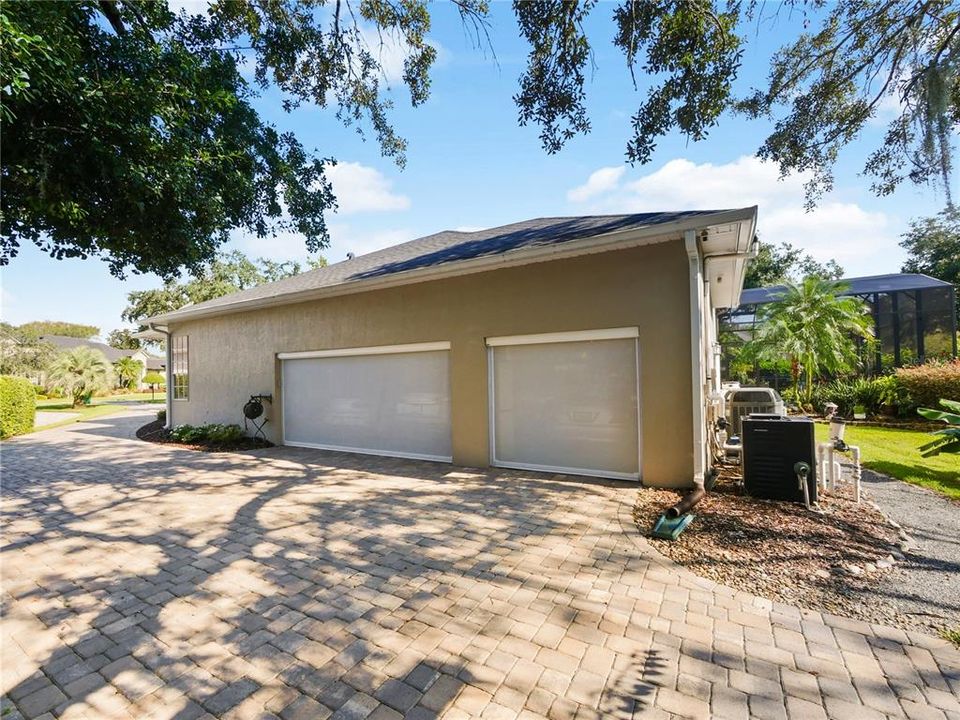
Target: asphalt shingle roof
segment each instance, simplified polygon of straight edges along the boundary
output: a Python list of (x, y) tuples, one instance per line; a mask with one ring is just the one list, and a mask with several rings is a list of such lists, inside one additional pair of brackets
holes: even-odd
[(659, 212), (618, 215), (540, 218), (472, 232), (444, 231), (291, 277), (183, 308), (157, 317), (162, 320), (202, 310), (224, 308), (236, 303), (280, 297), (408, 271), (451, 264), (488, 256), (508, 254), (523, 249), (566, 244), (610, 233), (676, 222), (702, 215), (716, 214), (722, 210)]
[[(47, 342), (60, 349), (67, 350), (82, 346), (88, 347), (100, 351), (112, 363), (123, 357), (134, 355), (135, 350), (125, 350), (114, 348), (104, 343), (91, 340), (67, 336), (51, 335), (40, 336), (41, 341)], [(147, 368), (162, 368), (163, 359), (148, 355)]]

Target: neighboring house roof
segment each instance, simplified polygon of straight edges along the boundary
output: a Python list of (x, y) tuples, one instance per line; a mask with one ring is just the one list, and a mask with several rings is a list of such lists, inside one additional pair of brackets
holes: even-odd
[[(921, 274), (896, 273), (882, 275), (847, 278), (839, 280), (849, 286), (839, 294), (846, 296), (945, 287), (951, 287), (950, 283)], [(745, 306), (763, 304), (776, 301), (786, 288), (783, 284), (759, 288), (744, 289), (741, 294), (741, 307)]]
[(318, 296), (425, 280), (443, 276), (490, 269), (511, 263), (532, 262), (585, 252), (617, 249), (613, 242), (605, 244), (598, 242), (603, 238), (618, 240), (626, 236), (644, 237), (653, 242), (687, 229), (699, 229), (714, 223), (755, 219), (756, 207), (737, 210), (656, 212), (621, 215), (540, 218), (472, 232), (444, 231), (338, 263), (153, 317), (148, 322), (162, 325), (171, 321), (240, 311), (278, 302), (296, 302)]
[(140, 355), (146, 358), (145, 362), (147, 368), (152, 368), (151, 361), (161, 363), (157, 368), (162, 368), (163, 360), (149, 355), (142, 350), (116, 349), (104, 343), (91, 340), (66, 336), (47, 335), (39, 337), (42, 341), (50, 343), (60, 349), (67, 350), (82, 346), (97, 350), (103, 353), (107, 360), (113, 363), (124, 357), (130, 357), (136, 355)]

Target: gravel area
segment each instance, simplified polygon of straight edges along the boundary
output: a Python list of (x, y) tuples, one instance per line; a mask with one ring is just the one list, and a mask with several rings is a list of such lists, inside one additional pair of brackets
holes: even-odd
[(934, 492), (864, 469), (863, 484), (868, 497), (890, 518), (903, 527), (913, 541), (913, 546), (900, 563), (875, 587), (868, 589), (878, 601), (895, 607), (912, 626), (922, 629), (960, 628), (960, 504)]
[[(806, 510), (802, 504), (760, 500), (744, 496), (735, 478), (722, 480), (694, 510), (697, 518), (675, 542), (650, 538), (651, 544), (663, 554), (697, 574), (730, 586), (778, 601), (876, 623), (892, 624), (904, 628), (923, 627), (884, 598), (880, 588), (895, 586), (896, 559), (900, 557), (900, 530), (869, 502), (854, 503), (845, 489), (820, 496), (820, 512)], [(681, 497), (676, 491), (641, 488), (633, 514), (641, 532), (648, 537), (657, 516)]]

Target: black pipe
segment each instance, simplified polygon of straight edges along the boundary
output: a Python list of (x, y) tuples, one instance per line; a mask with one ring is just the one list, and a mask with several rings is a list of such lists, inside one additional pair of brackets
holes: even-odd
[(690, 510), (704, 498), (706, 493), (703, 487), (698, 486), (691, 492), (685, 496), (675, 505), (666, 510), (666, 515), (668, 518), (675, 519), (686, 513)]

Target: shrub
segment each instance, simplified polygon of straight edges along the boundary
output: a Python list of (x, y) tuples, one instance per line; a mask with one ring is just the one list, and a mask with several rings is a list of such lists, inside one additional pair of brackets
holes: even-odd
[(208, 442), (212, 444), (227, 444), (236, 442), (244, 436), (243, 430), (239, 425), (211, 424), (196, 426), (185, 424), (174, 427), (170, 433), (171, 438), (180, 442), (191, 443)]
[(213, 425), (207, 426), (207, 439), (211, 442), (220, 444), (224, 444), (236, 442), (244, 435), (243, 429), (238, 425), (234, 424), (226, 425)]
[(857, 402), (853, 383), (845, 380), (835, 380), (829, 383), (817, 386), (812, 395), (812, 403), (817, 412), (825, 413), (825, 405), (830, 402), (835, 403), (838, 407), (837, 412), (841, 415), (852, 415), (853, 407)]
[(24, 378), (9, 376), (0, 376), (0, 438), (6, 438), (33, 430), (35, 420), (36, 408), (36, 394), (30, 381)]
[(166, 409), (162, 409), (157, 412), (156, 417), (157, 421), (164, 422), (166, 422)]
[(206, 439), (206, 433), (205, 426), (195, 426), (187, 424), (176, 425), (171, 431), (170, 434), (173, 439), (182, 442), (198, 442)]
[(932, 361), (919, 366), (898, 369), (895, 375), (897, 383), (908, 396), (904, 400), (907, 406), (904, 410), (912, 413), (918, 407), (936, 408), (941, 399), (960, 401), (960, 361), (954, 360), (949, 362)]
[(862, 406), (868, 415), (874, 415), (878, 413), (882, 404), (882, 396), (884, 388), (879, 378), (873, 379), (859, 378), (853, 381), (853, 395), (856, 406)]
[(896, 376), (888, 375), (870, 379), (862, 378), (851, 380), (836, 380), (815, 388), (813, 395), (813, 405), (816, 411), (825, 413), (825, 405), (829, 402), (837, 403), (839, 415), (850, 416), (856, 406), (862, 406), (868, 415), (876, 415), (892, 409), (903, 415), (911, 414), (916, 408), (911, 406), (907, 393)]

